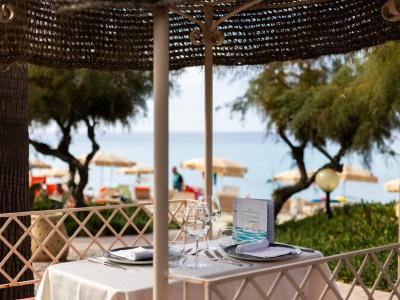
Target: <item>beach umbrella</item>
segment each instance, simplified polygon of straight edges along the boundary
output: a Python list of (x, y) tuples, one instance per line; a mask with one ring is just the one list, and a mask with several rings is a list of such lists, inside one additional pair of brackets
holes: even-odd
[(117, 172), (122, 175), (138, 175), (153, 174), (154, 171), (153, 168), (141, 166), (133, 166), (135, 167), (125, 168), (119, 168)]
[[(95, 155), (91, 161), (90, 164), (97, 166), (106, 167), (132, 167), (136, 165), (136, 163), (135, 162), (128, 159), (110, 154), (98, 152)], [(86, 155), (82, 155), (77, 158), (83, 163), (86, 159)]]
[(368, 171), (349, 165), (344, 165), (341, 173), (338, 173), (340, 178), (343, 182), (343, 190), (342, 192), (345, 197), (346, 193), (346, 182), (349, 181), (363, 182), (372, 183), (377, 183), (378, 179), (375, 175)]
[(384, 189), (388, 192), (396, 193), (399, 192), (400, 194), (400, 178), (399, 178), (397, 179), (396, 179), (389, 181), (385, 183), (384, 184)]
[(133, 166), (135, 167), (125, 168), (119, 168), (117, 172), (122, 175), (135, 175), (137, 176), (136, 181), (138, 183), (142, 182), (143, 180), (140, 175), (144, 175), (153, 174), (154, 171), (153, 168), (141, 166)]
[[(298, 169), (292, 169), (294, 170), (290, 170), (282, 172), (281, 172), (273, 176), (273, 181), (277, 181), (286, 183), (290, 183), (297, 182), (299, 181), (301, 177), (300, 173)], [(315, 173), (312, 171), (308, 172), (307, 173), (308, 177), (312, 176)]]
[[(103, 179), (104, 175), (103, 170), (104, 167), (132, 167), (136, 165), (136, 163), (135, 162), (128, 159), (110, 154), (98, 152), (95, 155), (90, 162), (91, 165), (93, 165), (101, 167), (101, 175), (100, 184), (103, 185)], [(82, 155), (78, 157), (78, 159), (81, 163), (84, 163), (86, 159), (86, 155)], [(110, 182), (112, 185), (113, 177), (113, 168), (110, 173)]]
[(46, 170), (41, 172), (40, 175), (40, 176), (50, 178), (63, 178), (69, 175), (69, 174), (68, 170), (56, 168), (51, 168), (53, 169)]
[[(216, 174), (221, 176), (232, 177), (243, 177), (247, 173), (248, 169), (240, 164), (232, 160), (226, 159), (219, 157), (213, 157), (212, 164), (212, 172)], [(196, 171), (205, 172), (205, 158), (194, 158), (181, 162), (181, 167), (185, 169), (196, 170)]]
[(31, 159), (33, 160), (29, 160), (29, 165), (30, 169), (50, 169), (51, 167), (52, 166), (42, 161), (35, 159)]
[[(272, 61), (302, 58), (314, 58), (324, 54), (345, 53), (392, 40), (400, 40), (400, 28), (397, 23), (399, 14), (393, 0), (343, 0), (332, 1), (320, 0), (298, 0), (294, 1), (278, 0), (137, 0), (27, 0), (16, 2), (15, 14), (11, 5), (7, 8), (10, 13), (0, 15), (5, 26), (0, 26), (0, 32), (4, 30), (0, 59), (2, 63), (27, 62), (51, 66), (77, 68), (84, 67), (109, 70), (124, 69), (154, 70), (154, 148), (155, 170), (155, 224), (154, 228), (155, 252), (155, 280), (154, 299), (163, 299), (168, 286), (167, 274), (168, 268), (168, 114), (169, 69), (177, 69), (188, 66), (205, 65), (205, 112), (206, 127), (205, 150), (205, 195), (212, 195), (212, 82), (213, 64), (223, 65), (264, 64)], [(66, 13), (55, 17), (54, 8), (60, 13)]]
[(354, 181), (365, 182), (376, 183), (378, 182), (378, 178), (372, 173), (368, 171), (349, 165), (345, 165), (343, 168), (342, 172), (338, 173), (341, 180), (348, 181)]

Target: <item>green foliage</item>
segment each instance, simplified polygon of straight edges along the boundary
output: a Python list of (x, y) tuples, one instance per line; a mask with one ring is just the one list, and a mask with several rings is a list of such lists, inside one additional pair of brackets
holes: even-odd
[[(94, 214), (87, 222), (85, 226), (88, 229), (92, 235), (96, 235), (99, 231), (104, 225), (104, 223), (98, 215)], [(118, 211), (111, 220), (110, 225), (114, 230), (115, 232), (120, 233), (124, 227), (127, 222), (127, 220), (125, 216)], [(133, 222), (139, 230), (142, 230), (150, 219), (148, 215), (141, 210), (135, 217), (133, 220)], [(79, 226), (77, 222), (73, 218), (69, 217), (65, 220), (65, 224), (69, 237), (77, 230)], [(114, 210), (101, 210), (100, 213), (102, 217), (106, 220), (108, 220), (112, 214)], [(138, 208), (133, 207), (131, 208), (125, 208), (123, 209), (125, 213), (128, 217), (132, 216)], [(80, 221), (86, 220), (85, 219), (90, 212), (80, 212), (76, 214), (76, 215)], [(124, 234), (136, 234), (135, 230), (132, 226), (128, 226), (124, 232)], [(114, 235), (113, 234), (109, 227), (106, 227), (102, 234), (104, 236)], [(152, 224), (147, 228), (146, 233), (152, 233)], [(78, 236), (87, 236), (84, 230), (81, 230)]]
[(60, 70), (31, 66), (29, 74), (28, 107), (30, 120), (42, 124), (47, 124), (52, 120), (63, 126), (69, 124), (75, 126), (80, 122), (87, 119), (112, 123), (118, 121), (125, 124), (141, 110), (146, 110), (146, 100), (150, 95), (152, 88), (151, 73), (134, 71), (120, 73), (116, 72), (112, 73), (85, 69), (77, 70)]
[[(334, 209), (335, 218), (329, 220), (325, 214), (321, 213), (305, 219), (297, 221), (290, 221), (276, 227), (276, 241), (317, 249), (327, 256), (357, 250), (380, 246), (397, 242), (398, 228), (397, 217), (395, 216), (393, 203), (387, 205), (376, 203), (362, 203), (349, 206)], [(379, 272), (371, 260), (362, 275), (364, 281), (371, 287)], [(339, 274), (339, 280), (347, 282), (351, 282), (354, 277), (347, 268), (343, 268)], [(396, 278), (397, 259), (394, 259), (390, 266), (389, 270), (391, 278)], [(356, 270), (360, 266), (363, 257), (357, 257), (351, 261)], [(377, 256), (383, 263), (389, 253), (383, 253)], [(388, 287), (381, 281), (380, 288), (385, 289)], [(333, 271), (335, 264), (329, 265)]]
[[(147, 107), (146, 101), (152, 90), (152, 82), (151, 73), (135, 71), (119, 72), (103, 72), (85, 69), (77, 70), (58, 70), (31, 66), (29, 76), (28, 103), (29, 120), (33, 130), (38, 125), (46, 125), (53, 121), (58, 127), (61, 134), (58, 144), (54, 148), (42, 141), (38, 141), (30, 136), (30, 144), (40, 153), (56, 157), (67, 163), (70, 171), (69, 189), (71, 190), (77, 206), (85, 206), (83, 191), (89, 180), (89, 174), (88, 165), (100, 147), (96, 140), (96, 128), (99, 123), (110, 125), (118, 123), (128, 125), (130, 120), (138, 115), (141, 111), (146, 112)], [(70, 151), (70, 147), (73, 140), (72, 133), (74, 128), (77, 128), (80, 123), (86, 126), (88, 139), (91, 144), (91, 149), (84, 161), (78, 161)], [(79, 182), (74, 181), (78, 172)]]
[(324, 147), (328, 142), (336, 144), (344, 149), (347, 153), (351, 151), (361, 154), (368, 163), (372, 152), (375, 148), (385, 153), (394, 154), (390, 148), (390, 140), (393, 129), (399, 126), (399, 104), (400, 61), (394, 56), (398, 53), (399, 45), (393, 43), (384, 47), (378, 48), (365, 59), (363, 64), (355, 58), (353, 62), (338, 59), (310, 61), (279, 62), (270, 64), (251, 82), (248, 90), (244, 96), (236, 100), (232, 107), (233, 111), (245, 112), (252, 107), (259, 111), (266, 121), (270, 132), (282, 130), (299, 143), (310, 143), (315, 146)]

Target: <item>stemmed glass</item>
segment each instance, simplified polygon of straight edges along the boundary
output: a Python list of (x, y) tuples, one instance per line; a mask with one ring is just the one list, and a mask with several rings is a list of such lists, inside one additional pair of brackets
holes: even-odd
[[(204, 196), (200, 196), (197, 201), (197, 205), (200, 206), (208, 207), (210, 209), (211, 213), (211, 222), (215, 224), (219, 221), (221, 214), (221, 206), (218, 197), (213, 196), (209, 197)], [(205, 237), (206, 243), (206, 249), (209, 249), (209, 240), (208, 236)], [(211, 210), (210, 207), (210, 202), (211, 204)], [(210, 199), (210, 201), (207, 200)]]
[(210, 211), (207, 206), (190, 205), (185, 209), (183, 218), (184, 228), (185, 232), (187, 232), (189, 236), (195, 238), (196, 244), (196, 248), (195, 246), (196, 252), (195, 259), (194, 263), (187, 264), (187, 267), (192, 268), (205, 268), (207, 265), (203, 263), (199, 263), (198, 258), (198, 249), (199, 239), (207, 235), (210, 229), (211, 221)]
[[(221, 214), (221, 206), (218, 197), (213, 196), (209, 197), (204, 196), (200, 196), (199, 198), (198, 196), (197, 205), (200, 206), (204, 206), (209, 207), (209, 208), (211, 212), (211, 221), (214, 223), (218, 222), (220, 218)], [(210, 202), (211, 204), (211, 210), (210, 207)], [(210, 199), (210, 201), (207, 200)]]

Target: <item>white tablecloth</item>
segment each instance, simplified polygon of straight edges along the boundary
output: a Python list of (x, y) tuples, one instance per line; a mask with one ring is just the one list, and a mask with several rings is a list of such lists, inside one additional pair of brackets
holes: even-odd
[[(126, 270), (119, 269), (84, 261), (69, 262), (50, 266), (44, 274), (35, 299), (40, 300), (145, 300), (152, 300), (153, 274), (153, 268), (149, 266), (131, 266)], [(256, 263), (250, 267), (240, 267), (221, 262), (211, 262), (205, 257), (200, 258), (210, 264), (206, 269), (195, 270), (182, 267), (175, 269), (170, 269), (170, 273), (185, 274), (202, 278), (210, 278), (228, 274), (232, 274), (242, 271), (249, 271), (291, 262), (297, 262), (322, 256), (319, 252), (311, 253), (303, 252), (300, 256), (290, 260), (271, 263)], [(313, 271), (303, 289), (308, 299), (318, 299), (326, 284), (317, 271)], [(292, 298), (295, 292), (288, 280), (284, 279), (278, 285), (273, 295), (273, 299), (283, 300)], [(169, 300), (178, 300), (183, 298), (182, 283), (177, 281), (170, 281)], [(219, 288), (227, 299), (232, 299), (241, 282), (239, 281), (225, 283)], [(277, 275), (276, 273), (257, 277), (256, 280), (263, 289), (268, 290)], [(203, 287), (198, 285), (189, 285), (189, 300), (203, 299)], [(307, 271), (307, 267), (303, 267), (289, 271), (298, 284), (302, 282)], [(240, 298), (255, 300), (261, 298), (252, 286), (248, 285)], [(337, 299), (330, 291), (323, 299)], [(324, 264), (323, 268), (329, 277), (330, 273), (328, 266)], [(215, 295), (211, 299), (217, 299)]]

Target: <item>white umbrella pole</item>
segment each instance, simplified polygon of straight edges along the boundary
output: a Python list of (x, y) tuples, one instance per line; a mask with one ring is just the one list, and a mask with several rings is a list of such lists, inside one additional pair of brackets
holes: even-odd
[(154, 279), (153, 300), (159, 300), (168, 299), (168, 211), (169, 207), (168, 198), (168, 174), (169, 168), (168, 161), (169, 155), (168, 146), (168, 136), (169, 132), (168, 125), (168, 105), (169, 83), (169, 15), (168, 8), (164, 7), (160, 7), (154, 14), (154, 118), (154, 178), (155, 196), (154, 219)]
[(205, 22), (207, 30), (203, 31), (204, 36), (205, 50), (205, 178), (205, 195), (209, 202), (211, 202), (211, 197), (213, 193), (213, 186), (212, 182), (213, 178), (212, 165), (213, 143), (213, 47), (209, 29), (213, 20), (212, 6), (205, 6)]

